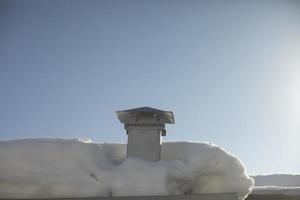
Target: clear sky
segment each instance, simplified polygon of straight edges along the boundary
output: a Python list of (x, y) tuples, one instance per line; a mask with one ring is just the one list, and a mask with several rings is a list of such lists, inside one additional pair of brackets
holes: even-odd
[(175, 141), (190, 140), (209, 141), (220, 145), (241, 159), (250, 173), (300, 173), (300, 1), (235, 1), (149, 0), (55, 1), (6, 1), (0, 0), (0, 140), (21, 138), (46, 137), (89, 138), (97, 142), (126, 142), (125, 132), (114, 111), (143, 106), (149, 106), (174, 112), (176, 124), (167, 126), (167, 136), (164, 140)]

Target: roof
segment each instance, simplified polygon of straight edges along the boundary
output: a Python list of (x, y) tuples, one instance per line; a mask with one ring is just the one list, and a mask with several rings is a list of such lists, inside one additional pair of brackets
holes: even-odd
[(154, 124), (152, 123), (163, 124), (167, 123), (170, 124), (174, 124), (175, 122), (173, 112), (169, 111), (165, 111), (149, 107), (141, 107), (137, 108), (120, 111), (116, 111), (119, 119), (121, 123), (126, 123), (126, 124), (130, 123), (139, 124), (150, 124), (148, 123)]

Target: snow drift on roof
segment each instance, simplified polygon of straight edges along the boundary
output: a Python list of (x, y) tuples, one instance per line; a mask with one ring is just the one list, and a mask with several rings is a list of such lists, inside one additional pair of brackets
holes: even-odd
[(0, 142), (0, 198), (38, 198), (61, 197), (108, 196), (172, 195), (178, 194), (213, 193), (236, 192), (239, 199), (243, 199), (251, 190), (254, 181), (246, 174), (245, 169), (240, 160), (219, 147), (208, 143), (176, 142), (162, 144), (162, 161), (153, 162), (136, 159), (126, 159), (126, 144), (100, 144), (83, 142), (78, 140), (46, 139), (40, 140), (28, 139)]
[(300, 187), (300, 175), (294, 174), (271, 174), (269, 175), (259, 175), (253, 176), (253, 177), (255, 181), (255, 186), (269, 186), (288, 187)]

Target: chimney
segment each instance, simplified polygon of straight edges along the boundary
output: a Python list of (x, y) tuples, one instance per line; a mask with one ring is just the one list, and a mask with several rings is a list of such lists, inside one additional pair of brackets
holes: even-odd
[(166, 123), (171, 124), (175, 123), (173, 112), (169, 111), (164, 111), (156, 109), (149, 107), (139, 107), (141, 108), (129, 109), (130, 110), (117, 111), (118, 119), (119, 117), (120, 122), (124, 124), (124, 127), (128, 136), (127, 153), (127, 157), (135, 157), (140, 158), (151, 161), (155, 161), (160, 160), (161, 148), (161, 137), (166, 135), (165, 125)]

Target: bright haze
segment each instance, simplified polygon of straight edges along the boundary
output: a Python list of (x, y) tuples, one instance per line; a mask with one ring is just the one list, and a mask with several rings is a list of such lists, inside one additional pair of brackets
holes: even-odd
[(0, 139), (59, 137), (68, 138), (89, 138), (96, 142), (126, 142), (125, 131), (116, 116), (116, 110), (147, 106), (174, 112), (176, 124), (167, 126), (167, 136), (163, 140), (176, 141), (209, 141), (222, 146), (230, 152), (240, 158), (250, 174), (273, 173), (300, 173), (300, 1), (194, 1), (156, 0), (142, 1), (138, 0), (66, 1), (2, 1), (0, 3)]

